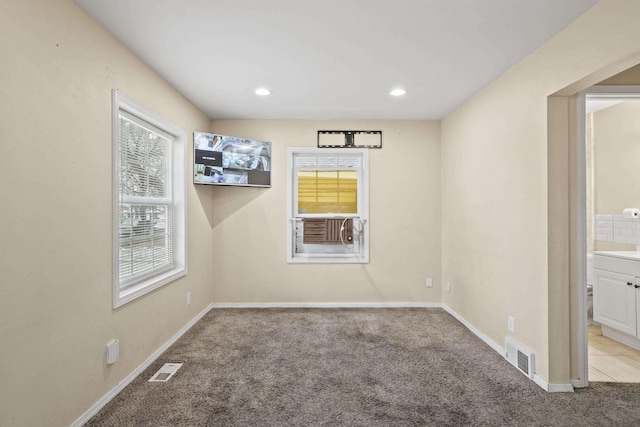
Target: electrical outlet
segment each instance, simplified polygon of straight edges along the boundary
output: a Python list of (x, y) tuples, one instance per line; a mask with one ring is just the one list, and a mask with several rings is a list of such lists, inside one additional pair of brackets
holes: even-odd
[(187, 292), (187, 305), (191, 305), (191, 292)]
[(426, 284), (425, 282), (426, 287), (431, 287), (433, 286), (432, 279), (433, 278), (426, 278)]
[(509, 315), (508, 318), (508, 330), (511, 332), (515, 332), (515, 321), (513, 316)]
[(112, 364), (119, 360), (119, 341), (118, 339), (114, 339), (107, 344), (106, 351), (106, 363), (108, 364)]
[(450, 281), (446, 281), (445, 286), (445, 288), (446, 292), (450, 293), (451, 291), (451, 285)]

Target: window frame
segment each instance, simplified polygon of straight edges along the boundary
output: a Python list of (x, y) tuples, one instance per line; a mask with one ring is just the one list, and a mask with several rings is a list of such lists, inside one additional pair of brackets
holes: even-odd
[[(369, 165), (369, 150), (352, 148), (346, 149), (342, 148), (336, 149), (309, 147), (292, 147), (288, 148), (287, 187), (287, 263), (369, 263), (369, 179), (368, 175)], [(298, 169), (294, 162), (295, 157), (300, 155), (323, 156), (357, 155), (361, 161), (361, 166), (357, 170), (358, 183), (357, 190), (357, 213), (353, 214), (347, 213), (336, 214), (298, 213)], [(363, 239), (359, 254), (352, 253), (340, 254), (295, 254), (296, 235), (295, 230), (297, 221), (304, 218), (350, 218), (359, 219)], [(318, 167), (308, 170), (354, 170), (348, 168), (322, 167)]]
[[(117, 308), (180, 278), (187, 274), (186, 237), (186, 174), (187, 170), (186, 157), (186, 132), (114, 89), (112, 95), (113, 196), (113, 262), (113, 309)], [(138, 123), (141, 127), (145, 127), (168, 138), (172, 146), (168, 169), (169, 197), (163, 199), (163, 203), (171, 208), (173, 223), (170, 227), (173, 252), (172, 266), (158, 269), (136, 279), (124, 281), (120, 281), (120, 234), (120, 222), (119, 213), (121, 206), (120, 181), (121, 166), (120, 153), (120, 113), (128, 119)]]

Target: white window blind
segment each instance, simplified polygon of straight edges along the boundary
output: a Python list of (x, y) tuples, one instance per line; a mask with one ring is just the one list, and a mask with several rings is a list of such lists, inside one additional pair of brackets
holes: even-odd
[(119, 240), (120, 244), (119, 257), (119, 276), (122, 285), (126, 284), (156, 271), (171, 268), (173, 261), (173, 249), (171, 227), (171, 207), (170, 176), (171, 140), (158, 131), (143, 127), (125, 113), (121, 113), (119, 142), (120, 146), (120, 175)]
[(184, 185), (175, 185), (184, 181), (184, 137), (177, 136), (173, 126), (162, 121), (116, 92), (114, 96), (117, 111), (114, 117), (115, 171), (117, 182), (114, 189), (117, 194), (116, 206), (117, 212), (117, 237), (114, 235), (116, 264), (114, 286), (114, 306), (120, 305), (185, 273), (184, 232)]

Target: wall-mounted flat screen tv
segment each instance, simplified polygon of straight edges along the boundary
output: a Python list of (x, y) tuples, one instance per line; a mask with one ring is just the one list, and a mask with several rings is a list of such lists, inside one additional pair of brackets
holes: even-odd
[(264, 142), (223, 135), (199, 132), (194, 132), (194, 184), (271, 187), (271, 146), (270, 142)]

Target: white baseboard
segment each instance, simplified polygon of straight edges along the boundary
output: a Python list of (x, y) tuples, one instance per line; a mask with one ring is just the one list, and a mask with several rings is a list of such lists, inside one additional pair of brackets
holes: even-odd
[[(445, 304), (441, 304), (442, 308), (458, 320), (474, 334), (506, 359), (506, 352), (504, 348), (489, 338), (489, 337), (482, 333), (465, 319)], [(572, 384), (550, 384), (545, 380), (534, 373), (533, 381), (543, 389), (548, 392), (573, 392), (574, 390)]]
[(330, 302), (324, 303), (283, 302), (279, 303), (213, 303), (212, 307), (217, 309), (232, 308), (442, 308), (442, 303), (413, 302), (383, 302), (379, 303), (375, 302)]
[(145, 370), (149, 366), (156, 360), (173, 344), (181, 337), (215, 306), (210, 304), (172, 337), (159, 348), (151, 355), (139, 366), (120, 382), (115, 388), (110, 391), (97, 402), (71, 425), (71, 427), (81, 427), (95, 415), (122, 390)]
[(489, 337), (482, 333), (470, 323), (460, 315), (452, 309), (444, 304), (442, 304), (441, 307), (450, 314), (454, 317), (466, 327), (479, 338), (497, 352), (504, 357), (506, 356), (506, 352), (504, 348), (489, 338)]
[(574, 392), (574, 388), (571, 383), (565, 384), (551, 384), (542, 379), (535, 374), (534, 380), (538, 384), (544, 389), (548, 392), (553, 392), (551, 393), (560, 392)]

